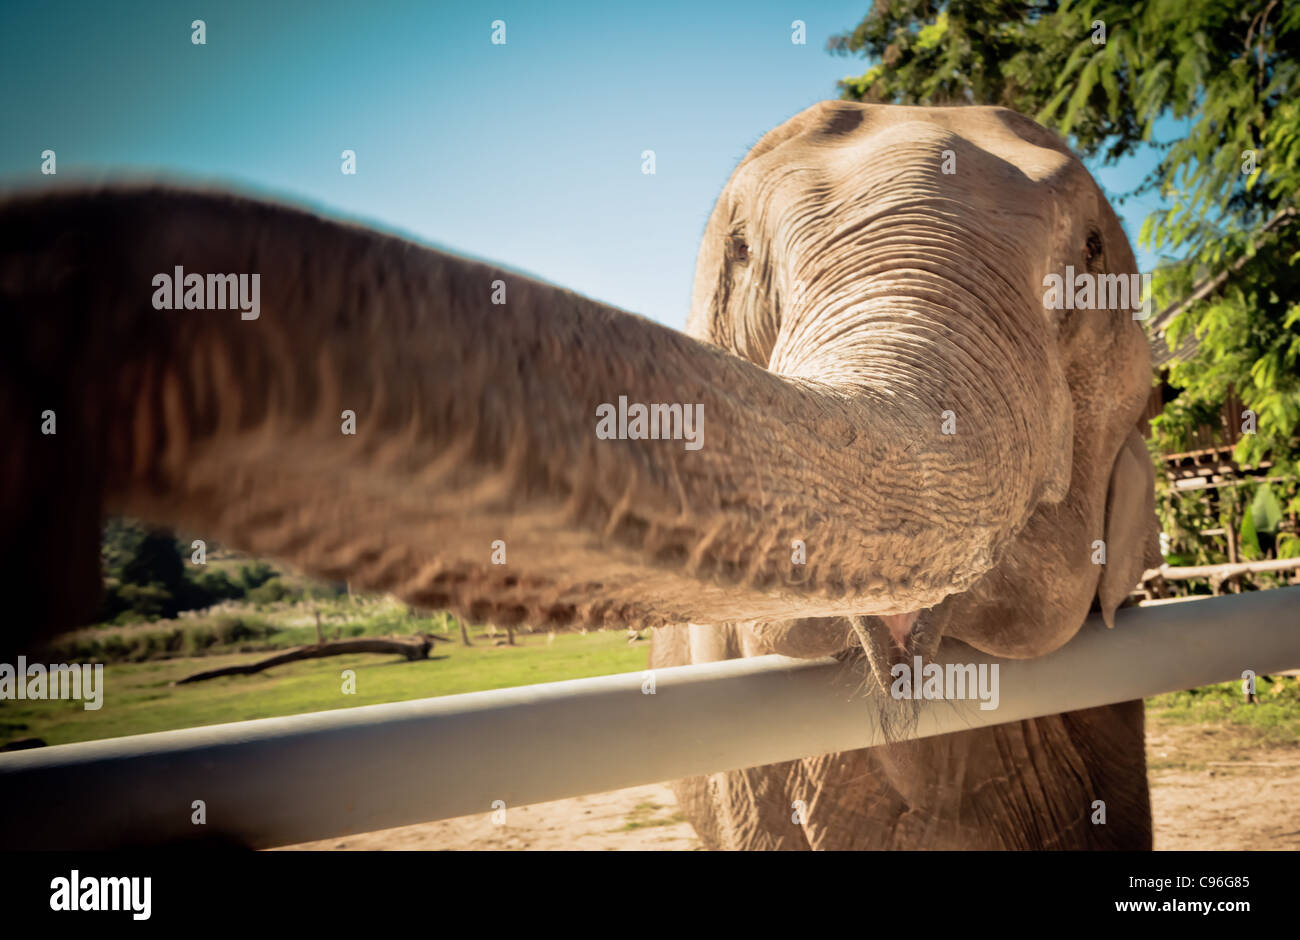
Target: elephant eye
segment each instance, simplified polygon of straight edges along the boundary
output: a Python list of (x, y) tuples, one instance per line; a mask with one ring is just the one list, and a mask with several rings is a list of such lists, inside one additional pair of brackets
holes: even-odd
[(1087, 237), (1084, 250), (1085, 260), (1088, 269), (1094, 273), (1102, 271), (1104, 256), (1101, 235), (1095, 230), (1091, 230)]
[(747, 263), (750, 257), (750, 249), (743, 235), (734, 233), (728, 236), (726, 252), (728, 260), (741, 264)]

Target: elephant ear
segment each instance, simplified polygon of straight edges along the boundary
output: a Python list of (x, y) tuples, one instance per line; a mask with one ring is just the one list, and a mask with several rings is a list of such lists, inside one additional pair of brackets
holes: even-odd
[(1105, 517), (1106, 562), (1103, 567), (1097, 590), (1102, 616), (1108, 627), (1114, 627), (1114, 613), (1140, 579), (1146, 569), (1159, 566), (1161, 559), (1158, 535), (1159, 530), (1154, 511), (1154, 471), (1141, 434), (1135, 429), (1130, 431), (1117, 456), (1110, 476)]

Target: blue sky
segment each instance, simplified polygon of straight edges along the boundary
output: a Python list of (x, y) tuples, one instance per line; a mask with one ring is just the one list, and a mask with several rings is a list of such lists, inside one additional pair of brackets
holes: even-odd
[[(857, 24), (869, 0), (615, 4), (604, 2), (377, 3), (201, 2), (6, 3), (0, 11), (0, 183), (7, 187), (47, 183), (39, 172), (41, 150), (56, 150), (59, 180), (156, 177), (231, 185), (361, 219), (458, 252), (494, 260), (679, 328), (685, 323), (698, 241), (717, 194), (737, 161), (764, 132), (816, 101), (836, 97), (835, 79), (865, 71), (869, 62), (828, 55), (825, 38)], [(1097, 173), (1108, 192), (1130, 188), (1150, 165), (1150, 157)], [(1155, 200), (1117, 206), (1133, 238)], [(207, 45), (191, 44), (190, 21), (206, 20)], [(339, 172), (343, 149), (357, 152), (357, 175)], [(791, 44), (791, 21), (807, 23), (807, 45)], [(656, 151), (657, 174), (641, 174), (641, 152)], [(507, 44), (491, 45), (491, 23), (505, 20)], [(1139, 250), (1144, 271), (1153, 259)]]

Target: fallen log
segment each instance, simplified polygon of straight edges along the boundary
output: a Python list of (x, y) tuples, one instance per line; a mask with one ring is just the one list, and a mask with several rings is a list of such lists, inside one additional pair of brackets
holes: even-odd
[(363, 637), (319, 643), (289, 650), (256, 662), (202, 671), (174, 681), (173, 685), (186, 684), (229, 675), (245, 675), (252, 674), (287, 663), (302, 660), (355, 653), (395, 653), (403, 656), (409, 661), (425, 659), (437, 638), (424, 634), (409, 637)]

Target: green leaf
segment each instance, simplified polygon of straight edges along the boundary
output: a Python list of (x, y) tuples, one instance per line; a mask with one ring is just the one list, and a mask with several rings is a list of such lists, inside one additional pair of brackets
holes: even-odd
[(940, 45), (948, 31), (948, 12), (945, 10), (940, 12), (934, 23), (926, 25), (920, 29), (914, 48), (919, 51), (927, 51)]
[(1256, 560), (1262, 556), (1262, 551), (1260, 547), (1252, 514), (1248, 512), (1243, 515), (1239, 533), (1239, 545), (1242, 557), (1248, 560)]
[(1253, 519), (1253, 527), (1257, 532), (1276, 533), (1283, 516), (1283, 512), (1280, 503), (1270, 485), (1266, 483), (1258, 487), (1247, 517)]

